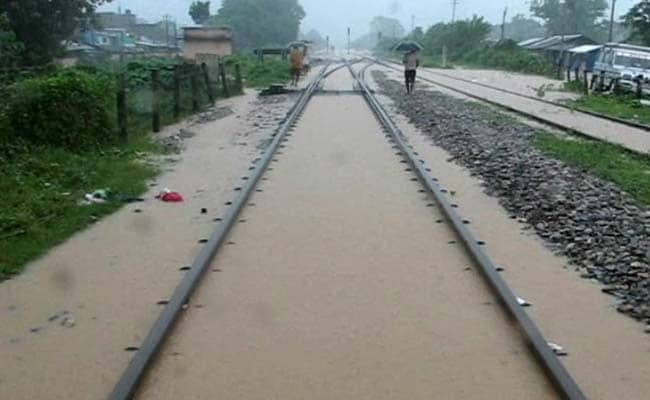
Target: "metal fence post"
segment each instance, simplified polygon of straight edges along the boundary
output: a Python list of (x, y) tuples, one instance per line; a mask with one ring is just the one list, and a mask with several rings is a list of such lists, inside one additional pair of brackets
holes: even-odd
[(197, 71), (193, 70), (190, 74), (191, 91), (192, 101), (192, 108), (194, 112), (198, 112), (200, 108), (199, 105), (199, 97), (198, 84)]
[(174, 68), (173, 96), (174, 106), (173, 113), (174, 119), (178, 119), (180, 115), (181, 108), (180, 91), (180, 72), (179, 67), (177, 64)]
[(219, 72), (223, 89), (224, 95), (225, 97), (229, 97), (230, 95), (229, 89), (227, 83), (225, 66), (223, 62), (219, 62)]
[(118, 88), (116, 102), (117, 100), (117, 114), (118, 134), (119, 140), (124, 143), (128, 142), (127, 119), (126, 96), (126, 88), (125, 75), (123, 72), (118, 75)]
[(239, 93), (243, 93), (244, 88), (243, 85), (243, 81), (241, 72), (241, 68), (240, 64), (236, 64), (235, 67), (235, 74), (236, 82), (238, 90)]
[(160, 114), (159, 89), (160, 79), (159, 70), (155, 69), (151, 71), (152, 97), (152, 126), (153, 132), (160, 132)]
[(215, 99), (210, 79), (208, 68), (206, 63), (202, 63), (201, 65), (202, 73), (203, 71), (203, 76), (207, 90), (208, 97), (211, 104), (214, 104)]

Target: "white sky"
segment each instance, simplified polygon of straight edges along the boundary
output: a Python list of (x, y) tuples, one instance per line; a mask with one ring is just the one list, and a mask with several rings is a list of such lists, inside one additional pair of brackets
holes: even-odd
[[(408, 30), (411, 25), (411, 15), (416, 15), (416, 25), (427, 26), (443, 20), (451, 20), (452, 0), (308, 0), (299, 0), (308, 15), (303, 22), (303, 30), (317, 29), (324, 35), (330, 35), (335, 43), (341, 43), (345, 40), (347, 27), (351, 26), (353, 38), (367, 32), (369, 22), (376, 14), (399, 18)], [(117, 10), (118, 5), (122, 5), (122, 10), (129, 8), (140, 17), (151, 21), (160, 20), (164, 14), (171, 14), (182, 26), (193, 23), (187, 13), (192, 0), (114, 0), (110, 4), (103, 6), (102, 10)], [(529, 0), (459, 0), (457, 11), (458, 18), (468, 18), (475, 14), (483, 16), (490, 22), (495, 23), (500, 21), (504, 7), (509, 7), (509, 16), (519, 13), (529, 14)], [(640, 0), (617, 0), (617, 15), (622, 15)], [(395, 14), (390, 13), (392, 3), (398, 3), (401, 10)], [(213, 14), (217, 11), (221, 1), (213, 0), (211, 6)]]

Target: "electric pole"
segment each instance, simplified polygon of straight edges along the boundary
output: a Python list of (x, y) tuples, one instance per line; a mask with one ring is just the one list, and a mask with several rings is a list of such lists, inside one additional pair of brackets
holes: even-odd
[(609, 30), (609, 42), (613, 42), (613, 32), (614, 24), (615, 12), (616, 0), (612, 0), (611, 10), (611, 14)]
[(326, 36), (326, 53), (329, 54), (330, 50), (330, 36), (328, 36), (330, 35)]
[(501, 29), (501, 36), (500, 40), (503, 41), (505, 40), (505, 28), (507, 15), (508, 11), (508, 7), (507, 7), (504, 9), (502, 22)]
[(412, 15), (411, 18), (411, 31), (412, 33), (415, 29), (415, 22), (416, 18), (415, 15)]
[(459, 0), (452, 0), (452, 16), (451, 23), (453, 23), (455, 22), (456, 14), (456, 10), (458, 3), (459, 5)]
[(350, 54), (351, 42), (351, 29), (352, 28), (348, 27), (347, 32), (348, 41), (347, 48), (347, 52), (348, 56)]

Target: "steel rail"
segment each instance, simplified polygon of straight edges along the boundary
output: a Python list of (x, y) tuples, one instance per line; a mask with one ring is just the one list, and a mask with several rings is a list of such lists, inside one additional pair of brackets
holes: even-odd
[[(445, 89), (459, 93), (466, 96), (522, 116), (526, 118), (554, 128), (562, 131), (567, 132), (593, 140), (614, 145), (619, 146), (627, 151), (637, 154), (643, 155), (647, 155), (648, 153), (638, 149), (634, 149), (621, 143), (611, 142), (575, 128), (551, 121), (531, 113), (498, 102), (452, 86), (438, 82), (434, 80), (418, 75), (417, 79), (427, 82)], [(374, 59), (370, 59), (375, 63), (394, 70), (398, 70), (397, 68), (383, 61)]]
[(174, 291), (172, 297), (159, 316), (109, 396), (107, 400), (128, 400), (133, 397), (148, 369), (185, 306), (225, 240), (231, 229), (237, 222), (241, 212), (245, 207), (260, 180), (266, 171), (280, 145), (288, 132), (304, 110), (316, 89), (326, 74), (330, 64), (328, 63), (322, 69), (312, 83), (305, 89), (289, 112), (285, 121), (278, 129), (274, 135), (274, 139), (256, 166), (252, 175), (241, 190), (239, 195), (228, 210), (223, 219), (193, 262), (191, 268), (184, 277)]
[(363, 92), (364, 97), (371, 109), (388, 133), (387, 136), (394, 140), (421, 182), (437, 202), (456, 233), (460, 238), (464, 246), (475, 262), (486, 282), (499, 299), (510, 317), (514, 319), (521, 329), (533, 353), (548, 377), (563, 398), (569, 400), (586, 400), (585, 395), (553, 352), (539, 329), (520, 305), (517, 298), (497, 270), (496, 266), (482, 249), (480, 244), (466, 226), (461, 218), (433, 180), (424, 166), (424, 162), (416, 158), (414, 153), (402, 138), (402, 133), (373, 94), (365, 82), (353, 70), (348, 64), (348, 69)]
[(642, 123), (627, 120), (617, 117), (608, 115), (593, 111), (580, 107), (574, 107), (554, 101), (539, 98), (507, 89), (479, 82), (474, 82), (466, 78), (456, 77), (440, 72), (427, 70), (428, 73), (454, 80), (460, 81), (498, 91), (554, 106), (570, 110), (570, 111), (583, 113), (589, 115), (643, 130), (650, 132), (650, 126)]

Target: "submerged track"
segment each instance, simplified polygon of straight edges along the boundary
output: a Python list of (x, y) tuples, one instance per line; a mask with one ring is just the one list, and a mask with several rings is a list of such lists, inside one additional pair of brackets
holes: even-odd
[[(246, 184), (175, 292), (112, 392), (108, 400), (127, 400), (137, 393), (144, 398), (176, 397), (188, 385), (162, 384), (178, 370), (154, 361), (202, 279), (214, 263), (231, 266), (244, 277), (262, 279), (247, 287), (245, 279), (228, 277), (233, 289), (221, 288), (222, 293), (198, 293), (220, 310), (213, 316), (203, 315), (186, 329), (216, 328), (207, 335), (222, 345), (203, 361), (189, 360), (191, 368), (197, 362), (198, 377), (185, 377), (186, 382), (199, 382), (236, 398), (260, 398), (260, 392), (271, 398), (337, 398), (347, 393), (350, 398), (378, 398), (369, 394), (377, 389), (387, 398), (429, 397), (433, 393), (486, 399), (499, 392), (499, 371), (488, 370), (517, 346), (507, 338), (521, 336), (521, 343), (529, 348), (540, 369), (531, 368), (532, 363), (516, 356), (502, 367), (507, 374), (516, 373), (516, 366), (529, 369), (519, 381), (517, 376), (500, 377), (514, 386), (502, 398), (548, 398), (545, 379), (537, 382), (535, 376), (543, 373), (561, 398), (578, 400), (586, 398), (551, 350), (542, 334), (518, 303), (515, 296), (443, 193), (363, 79), (364, 67), (358, 75), (348, 63), (331, 69), (326, 65), (299, 98), (262, 157), (258, 159)], [(260, 186), (272, 163), (282, 154), (291, 132), (325, 79), (347, 67), (356, 84), (355, 90), (333, 94), (351, 98), (339, 105), (334, 97), (322, 97), (318, 103), (335, 131), (330, 136), (313, 109), (309, 116), (311, 137), (293, 138), (312, 152), (291, 153), (278, 183), (268, 191)], [(465, 263), (474, 263), (511, 322), (502, 319), (498, 311), (468, 310), (465, 320), (456, 315), (457, 307), (469, 307), (481, 285), (465, 283), (456, 270)], [(444, 332), (459, 329), (448, 363), (422, 353), (439, 345), (435, 332)], [(463, 245), (463, 250), (449, 247), (455, 240), (444, 243), (446, 233), (435, 232), (435, 217), (424, 213), (437, 207)], [(406, 169), (398, 171), (384, 162), (389, 150), (372, 136), (374, 130), (385, 137)], [(241, 305), (251, 301), (266, 305), (253, 307), (264, 322), (263, 329), (242, 319)], [(298, 385), (304, 371), (325, 376), (326, 386), (313, 380), (304, 385), (313, 392), (292, 392), (291, 381)], [(485, 374), (482, 383), (493, 388), (459, 386), (454, 382), (479, 371)], [(364, 112), (357, 95), (361, 94), (379, 123), (378, 127), (352, 118)], [(234, 229), (249, 219), (265, 221), (261, 226)], [(433, 317), (426, 312), (433, 300), (441, 304)], [(447, 369), (438, 379), (417, 374)], [(437, 287), (426, 287), (427, 278), (440, 280)], [(418, 188), (425, 201), (407, 193)], [(178, 342), (197, 336), (180, 332)], [(200, 347), (193, 350), (198, 357), (208, 350)], [(287, 371), (275, 376), (270, 366)], [(219, 397), (212, 390), (200, 398)], [(228, 315), (228, 305), (241, 314)], [(359, 138), (343, 129), (359, 130)], [(476, 322), (493, 327), (484, 331)], [(391, 373), (402, 379), (390, 382)], [(356, 385), (345, 379), (361, 380)], [(249, 245), (237, 251), (235, 245)], [(368, 364), (362, 356), (374, 358)], [(354, 393), (361, 386), (368, 391)], [(338, 372), (343, 366), (349, 375)], [(256, 205), (252, 198), (262, 196)], [(146, 376), (161, 374), (161, 379)], [(356, 147), (357, 141), (368, 145)]]

